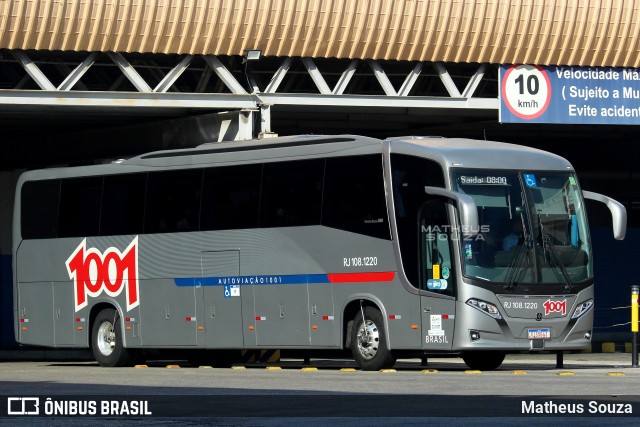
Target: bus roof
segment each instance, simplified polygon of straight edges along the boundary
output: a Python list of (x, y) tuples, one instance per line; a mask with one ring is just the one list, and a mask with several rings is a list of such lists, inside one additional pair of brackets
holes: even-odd
[(382, 141), (377, 139), (354, 135), (297, 135), (263, 139), (210, 143), (203, 144), (194, 148), (153, 152), (129, 159), (128, 162), (140, 163), (136, 160), (164, 159), (191, 156), (198, 156), (210, 154), (236, 153), (262, 150), (285, 149), (308, 147), (309, 154), (327, 153), (338, 150), (345, 144), (350, 148), (375, 145), (381, 145)]
[(222, 165), (229, 162), (241, 162), (271, 161), (328, 155), (351, 155), (381, 153), (383, 144), (388, 143), (392, 152), (434, 159), (448, 168), (456, 167), (525, 170), (573, 170), (571, 164), (563, 158), (554, 154), (533, 148), (500, 142), (454, 138), (428, 137), (411, 136), (390, 138), (385, 140), (355, 135), (298, 135), (273, 138), (203, 144), (194, 148), (150, 152), (111, 164), (63, 168), (47, 169), (27, 172), (21, 179), (39, 179), (145, 171), (150, 167), (195, 167), (207, 165)]
[(494, 169), (532, 170), (574, 170), (569, 161), (555, 154), (529, 147), (493, 141), (465, 139), (460, 138), (422, 137), (409, 136), (405, 137), (387, 138), (391, 145), (391, 152), (401, 153), (431, 158), (449, 167), (485, 168)]
[[(431, 158), (451, 167), (458, 167), (545, 170), (574, 170), (566, 159), (551, 153), (537, 149), (513, 144), (492, 141), (457, 138), (407, 136), (387, 139), (391, 146), (391, 151)], [(176, 159), (187, 156), (218, 155), (224, 153), (235, 153), (262, 150), (296, 149), (298, 155), (312, 155), (325, 154), (352, 148), (359, 148), (369, 146), (380, 146), (384, 142), (378, 139), (354, 135), (298, 135), (267, 139), (203, 144), (195, 148), (154, 152), (142, 155), (129, 160), (125, 163), (134, 164), (150, 164), (157, 160), (173, 163), (170, 159)]]

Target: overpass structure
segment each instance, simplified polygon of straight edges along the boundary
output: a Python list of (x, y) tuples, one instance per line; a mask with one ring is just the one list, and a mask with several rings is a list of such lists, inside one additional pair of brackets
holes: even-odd
[(611, 0), (570, 1), (420, 0), (315, 1), (311, 0), (175, 0), (59, 0), (6, 0), (0, 6), (0, 124), (11, 137), (43, 139), (41, 135), (21, 131), (37, 118), (46, 137), (149, 120), (154, 117), (173, 118), (220, 111), (243, 111), (240, 126), (252, 127), (232, 136), (237, 139), (252, 134), (316, 132), (327, 129), (373, 134), (428, 133), (435, 126), (496, 122), (498, 106), (498, 64), (518, 64), (638, 67), (640, 60), (640, 2)]
[[(631, 227), (635, 226), (635, 209), (640, 207), (639, 172), (631, 156), (623, 155), (638, 138), (638, 126), (567, 126), (498, 124), (500, 64), (521, 64), (640, 68), (640, 0), (127, 0), (0, 0), (0, 187), (3, 195), (0, 207), (0, 302), (3, 313), (11, 313), (10, 236), (12, 190), (18, 173), (26, 168), (95, 163), (157, 149), (192, 146), (205, 142), (302, 133), (353, 133), (382, 137), (403, 134), (450, 135), (518, 142), (554, 151), (569, 158), (579, 170), (584, 185), (596, 191), (606, 188), (609, 194), (625, 202), (631, 214)], [(10, 316), (0, 318), (0, 345), (10, 345)], [(630, 268), (626, 277), (637, 273)]]
[[(253, 64), (243, 55), (222, 58), (212, 54), (161, 55), (125, 54), (118, 52), (94, 52), (51, 56), (37, 51), (12, 50), (3, 65), (8, 69), (1, 84), (8, 89), (0, 91), (0, 102), (7, 110), (29, 107), (35, 109), (49, 108), (128, 109), (134, 112), (145, 109), (238, 110), (259, 110), (263, 119), (261, 131), (270, 131), (269, 110), (271, 106), (353, 107), (363, 109), (370, 107), (418, 109), (497, 110), (496, 71), (483, 63), (461, 67), (456, 64), (448, 66), (457, 69), (458, 85), (444, 63), (419, 61), (404, 64), (388, 63), (371, 59), (328, 60), (308, 57), (263, 58), (260, 64)], [(489, 82), (482, 80), (486, 73), (490, 75)]]

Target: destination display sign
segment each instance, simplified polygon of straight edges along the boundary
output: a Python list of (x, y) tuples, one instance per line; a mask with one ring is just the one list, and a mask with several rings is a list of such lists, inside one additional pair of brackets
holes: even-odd
[(500, 123), (549, 123), (635, 125), (640, 124), (640, 69), (599, 67), (551, 66), (521, 65), (502, 65), (499, 72), (500, 84)]
[(507, 177), (502, 176), (460, 176), (459, 180), (460, 184), (465, 185), (508, 185)]

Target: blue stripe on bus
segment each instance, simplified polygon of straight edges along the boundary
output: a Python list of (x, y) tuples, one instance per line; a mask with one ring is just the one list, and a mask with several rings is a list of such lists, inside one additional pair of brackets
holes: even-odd
[(239, 276), (218, 276), (198, 278), (178, 278), (174, 279), (175, 284), (180, 287), (207, 286), (244, 285), (277, 285), (281, 284), (285, 285), (290, 284), (326, 284), (331, 283), (327, 274), (303, 274), (301, 275), (261, 275)]

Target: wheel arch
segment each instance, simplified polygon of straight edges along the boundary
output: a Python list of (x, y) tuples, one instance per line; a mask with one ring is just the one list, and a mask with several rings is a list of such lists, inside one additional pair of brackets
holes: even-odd
[(389, 335), (388, 318), (384, 305), (380, 299), (371, 294), (353, 295), (344, 306), (342, 310), (342, 316), (341, 343), (344, 348), (349, 349), (351, 344), (351, 333), (353, 326), (355, 316), (360, 310), (360, 303), (362, 300), (362, 306), (365, 307), (369, 306), (378, 309), (381, 313), (383, 317), (386, 342), (391, 351), (391, 343)]
[(91, 348), (91, 343), (93, 331), (94, 322), (96, 318), (101, 311), (105, 309), (113, 309), (116, 311), (119, 322), (119, 326), (121, 327), (123, 343), (123, 346), (126, 347), (126, 340), (124, 332), (124, 322), (123, 313), (121, 307), (117, 303), (110, 301), (99, 301), (91, 307), (89, 315), (89, 324), (88, 344)]

